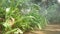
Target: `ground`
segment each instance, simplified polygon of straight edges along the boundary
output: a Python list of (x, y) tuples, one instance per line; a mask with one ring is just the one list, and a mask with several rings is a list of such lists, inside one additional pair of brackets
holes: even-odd
[(23, 33), (26, 34), (60, 34), (60, 24), (49, 24), (49, 26), (48, 24), (44, 30), (38, 30), (38, 29), (34, 31), (28, 32)]

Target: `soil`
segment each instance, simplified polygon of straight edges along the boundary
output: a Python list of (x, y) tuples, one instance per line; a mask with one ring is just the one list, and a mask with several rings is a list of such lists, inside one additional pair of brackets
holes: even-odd
[(38, 30), (38, 29), (34, 31), (26, 32), (23, 34), (60, 34), (60, 24), (50, 24), (48, 25), (47, 25), (45, 29), (42, 30)]

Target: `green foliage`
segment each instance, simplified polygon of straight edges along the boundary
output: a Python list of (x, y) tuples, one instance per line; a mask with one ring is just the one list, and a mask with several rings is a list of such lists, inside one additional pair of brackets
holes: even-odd
[[(31, 4), (30, 6), (26, 4), (27, 1), (27, 4), (30, 0), (29, 1), (27, 0), (21, 1), (23, 0), (8, 0), (10, 1), (4, 0), (5, 1), (2, 0), (0, 7), (1, 7), (0, 10), (1, 8), (0, 12), (1, 10), (0, 14), (1, 12), (4, 14), (0, 15), (5, 17), (5, 20), (2, 24), (3, 28), (4, 26), (3, 34), (12, 34), (10, 33), (14, 34), (15, 32), (19, 32), (17, 34), (19, 33), (24, 34), (22, 33), (30, 29), (34, 29), (36, 27), (40, 29), (41, 29), (46, 26), (47, 21), (46, 20), (44, 16), (40, 15), (39, 10), (40, 10), (40, 6), (39, 6), (35, 4)], [(5, 12), (3, 12), (3, 11), (4, 11)]]
[(60, 17), (59, 15), (60, 15), (59, 11), (60, 13), (59, 9), (59, 5), (57, 4), (55, 4), (51, 6), (47, 9), (47, 16), (46, 14), (47, 19), (51, 22), (60, 22), (60, 18), (59, 20)]

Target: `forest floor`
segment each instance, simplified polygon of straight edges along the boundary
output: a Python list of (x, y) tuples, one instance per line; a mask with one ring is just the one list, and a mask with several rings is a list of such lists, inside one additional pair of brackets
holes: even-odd
[(38, 29), (32, 32), (33, 31), (24, 33), (25, 34), (60, 34), (60, 24), (49, 24), (49, 26), (48, 24), (44, 30), (38, 30)]

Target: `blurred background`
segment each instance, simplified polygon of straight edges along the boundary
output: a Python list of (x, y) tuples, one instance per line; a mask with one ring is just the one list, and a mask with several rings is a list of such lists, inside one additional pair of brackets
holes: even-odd
[(44, 15), (50, 23), (56, 23), (56, 24), (60, 23), (60, 0), (31, 0), (32, 2), (33, 3), (34, 3), (40, 6), (41, 7), (40, 14)]

